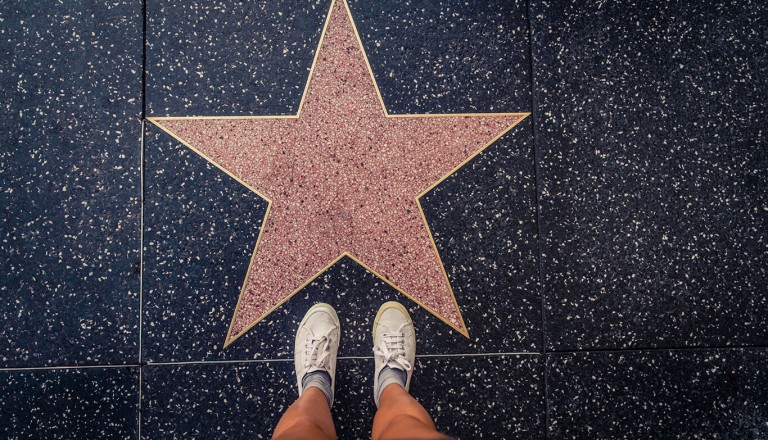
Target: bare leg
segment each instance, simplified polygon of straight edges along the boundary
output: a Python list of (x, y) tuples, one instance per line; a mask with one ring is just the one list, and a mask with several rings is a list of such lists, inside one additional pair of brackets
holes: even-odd
[(336, 439), (336, 432), (326, 398), (318, 388), (310, 387), (286, 410), (274, 431), (273, 440), (291, 440), (310, 439), (331, 440)]
[(429, 414), (403, 387), (397, 384), (391, 384), (384, 389), (381, 395), (378, 410), (374, 418), (372, 433), (372, 440), (399, 440), (403, 439), (422, 440), (450, 440), (450, 437), (438, 432)]
[(294, 364), (298, 388), (300, 397), (286, 410), (274, 431), (273, 439), (284, 440), (316, 439), (325, 440), (337, 438), (330, 411), (333, 401), (333, 393), (337, 354), (340, 336), (340, 324), (336, 313), (332, 306), (324, 303), (319, 303), (312, 306), (306, 313), (297, 330), (294, 348)]

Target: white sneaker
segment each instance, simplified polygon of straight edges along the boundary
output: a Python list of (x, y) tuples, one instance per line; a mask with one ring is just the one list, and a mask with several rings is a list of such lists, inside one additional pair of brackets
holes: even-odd
[(337, 314), (331, 305), (319, 302), (309, 309), (298, 327), (295, 342), (295, 366), (299, 395), (302, 395), (303, 388), (302, 384), (304, 377), (309, 373), (317, 371), (325, 371), (330, 375), (332, 390), (335, 386), (335, 379), (336, 363), (340, 337), (340, 324)]
[(415, 358), (415, 330), (411, 319), (405, 307), (397, 302), (387, 302), (381, 306), (375, 318), (373, 334), (374, 348), (373, 347), (375, 365), (374, 380), (374, 399), (378, 408), (379, 404), (379, 377), (385, 366), (404, 371), (406, 375), (405, 391), (409, 390)]

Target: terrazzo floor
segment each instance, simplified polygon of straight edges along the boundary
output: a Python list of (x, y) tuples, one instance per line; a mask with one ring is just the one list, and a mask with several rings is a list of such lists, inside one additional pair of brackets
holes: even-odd
[(682, 438), (768, 439), (768, 109), (768, 4), (762, 1), (637, 3), (590, 1), (277, 1), (117, 0), (110, 2), (0, 2), (0, 95), (4, 114), (0, 121), (0, 264), (0, 439), (66, 438), (268, 438), (283, 411), (296, 397), (292, 347), (296, 326), (312, 303), (328, 302), (337, 309), (343, 329), (333, 414), (340, 439), (367, 438), (373, 416), (371, 326), (379, 304), (393, 299), (407, 305), (416, 326), (418, 354), (411, 392), (433, 416), (438, 428), (459, 439)]

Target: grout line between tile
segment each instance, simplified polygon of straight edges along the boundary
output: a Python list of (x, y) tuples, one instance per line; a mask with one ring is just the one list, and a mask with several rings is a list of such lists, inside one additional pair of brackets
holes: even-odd
[(140, 276), (139, 285), (139, 321), (138, 350), (139, 372), (138, 407), (137, 427), (138, 439), (141, 440), (141, 416), (142, 384), (142, 368), (141, 364), (143, 359), (142, 337), (143, 329), (143, 286), (144, 264), (144, 147), (145, 121), (143, 118), (141, 122), (140, 163), (140, 253), (139, 272)]
[[(293, 362), (294, 358), (271, 358), (267, 359), (228, 360), (190, 361), (149, 362), (144, 366), (163, 366), (186, 365), (219, 364), (265, 363), (274, 362)], [(536, 352), (501, 352), (497, 353), (468, 353), (446, 354), (437, 354), (417, 355), (416, 358), (439, 358), (462, 357), (495, 357), (516, 355), (529, 356), (538, 356), (543, 354)], [(373, 359), (373, 356), (342, 356), (337, 358), (339, 360), (366, 360)]]
[(549, 439), (549, 423), (551, 419), (551, 407), (549, 395), (549, 390), (548, 377), (550, 373), (549, 362), (549, 356), (546, 352), (542, 357), (543, 370), (544, 390), (543, 397), (544, 395), (544, 439)]
[(531, 111), (531, 132), (533, 139), (532, 148), (534, 167), (534, 179), (535, 185), (534, 195), (536, 222), (537, 246), (539, 273), (539, 290), (541, 306), (541, 322), (542, 326), (541, 343), (541, 348), (542, 352), (546, 353), (546, 329), (545, 308), (544, 285), (543, 250), (542, 242), (543, 240), (541, 229), (542, 221), (540, 197), (540, 191), (542, 186), (541, 181), (540, 159), (538, 154), (537, 141), (536, 119), (534, 110), (536, 103), (534, 90), (535, 84), (534, 80), (533, 53), (532, 47), (533, 43), (532, 26), (530, 6), (530, 2), (528, 2), (529, 50), (529, 64), (531, 95), (530, 99)]
[[(511, 352), (477, 353), (435, 354), (417, 355), (416, 358), (484, 357), (519, 356), (547, 356), (586, 353), (618, 353), (680, 351), (740, 350), (744, 349), (751, 350), (768, 350), (768, 345), (742, 345), (738, 346), (681, 347), (642, 348), (620, 349), (595, 349), (573, 350), (552, 350), (545, 352)], [(227, 364), (281, 362), (293, 362), (294, 358), (270, 358), (266, 359), (226, 360), (192, 361), (148, 362), (141, 364), (83, 365), (48, 366), (28, 367), (0, 367), (0, 372), (9, 371), (62, 370), (67, 369), (98, 369), (121, 368), (139, 368), (147, 366), (162, 366), (208, 364)], [(345, 356), (337, 358), (340, 360), (373, 359), (373, 356)]]
[(147, 4), (146, 0), (142, 0), (142, 68), (141, 113), (141, 118), (143, 121), (146, 117), (146, 80), (147, 36)]
[(141, 366), (138, 364), (121, 364), (119, 365), (92, 365), (70, 366), (51, 366), (29, 367), (8, 367), (0, 368), (0, 372), (12, 372), (35, 371), (58, 370), (81, 369), (103, 369), (126, 368), (135, 368)]
[(494, 353), (468, 353), (446, 354), (437, 354), (417, 355), (416, 358), (433, 358), (456, 357), (488, 357), (511, 356), (537, 356), (542, 355), (542, 353), (536, 352), (498, 352)]
[[(461, 353), (439, 354), (432, 354), (416, 355), (416, 359), (441, 358), (464, 357), (491, 357), (514, 356), (539, 356), (543, 353), (535, 352), (497, 352), (495, 353)], [(373, 356), (346, 356), (337, 358), (340, 360), (351, 359), (373, 359)]]
[(149, 362), (144, 365), (146, 366), (173, 366), (196, 365), (203, 365), (208, 364), (212, 365), (231, 364), (266, 363), (275, 362), (293, 362), (293, 358), (286, 358), (282, 359), (258, 359), (236, 360), (222, 360), (200, 361), (181, 361), (159, 362)]
[(145, 206), (144, 169), (144, 156), (146, 120), (146, 94), (147, 40), (147, 0), (141, 0), (142, 20), (142, 65), (141, 88), (141, 129), (140, 152), (140, 257), (139, 312), (139, 350), (138, 354), (139, 366), (138, 415), (137, 413), (137, 436), (138, 440), (142, 440), (141, 427), (142, 424), (143, 376), (143, 328), (144, 253), (144, 210)]
[(142, 335), (143, 331), (143, 295), (144, 285), (143, 281), (144, 271), (144, 202), (144, 149), (145, 127), (145, 120), (142, 119), (141, 124), (140, 157), (140, 193), (139, 197), (140, 201), (140, 238), (139, 285), (139, 316), (138, 353), (138, 363), (141, 364), (143, 359), (143, 339)]
[(555, 350), (550, 350), (545, 354), (554, 355), (576, 354), (583, 353), (633, 353), (637, 352), (690, 351), (732, 350), (745, 349), (768, 349), (767, 345), (731, 345), (729, 346), (688, 346), (652, 347), (615, 348), (597, 348), (577, 349)]
[(138, 432), (137, 439), (141, 440), (141, 436), (142, 406), (142, 399), (143, 395), (142, 394), (143, 382), (142, 371), (143, 369), (140, 365), (139, 370), (138, 387), (138, 406), (137, 429), (137, 434)]
[(532, 11), (531, 0), (526, 0), (526, 6), (528, 33), (529, 79), (530, 89), (531, 132), (533, 139), (532, 145), (534, 166), (534, 197), (536, 209), (536, 220), (539, 286), (541, 319), (541, 349), (544, 367), (543, 375), (544, 417), (544, 439), (549, 438), (548, 430), (550, 409), (547, 358), (546, 321), (546, 304), (544, 292), (544, 278), (542, 221), (540, 195), (542, 189), (541, 164), (538, 152), (538, 139), (536, 125), (536, 110), (537, 106), (533, 48), (534, 41)]

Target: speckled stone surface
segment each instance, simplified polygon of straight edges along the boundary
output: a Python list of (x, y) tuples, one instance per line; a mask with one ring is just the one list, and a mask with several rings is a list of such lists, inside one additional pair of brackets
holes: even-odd
[(144, 369), (142, 379), (142, 439), (183, 438), (269, 438), (280, 416), (296, 398), (295, 381), (292, 362), (280, 362), (262, 363), (244, 364), (207, 364), (168, 366), (149, 366)]
[(90, 2), (74, 1), (61, 4), (46, 2), (4, 2), (0, 7), (0, 79), (0, 100), (3, 112), (0, 122), (0, 266), (3, 272), (0, 287), (0, 367), (21, 366), (134, 363), (138, 361), (139, 273), (139, 178), (141, 91), (141, 5), (134, 1), (116, 1), (96, 7)]
[(459, 439), (544, 439), (544, 409), (543, 365), (540, 357), (536, 355), (515, 355), (508, 356), (449, 357), (419, 358), (410, 391), (431, 414), (438, 429)]
[(208, 359), (211, 353), (220, 352), (238, 295), (267, 206), (266, 202), (248, 189), (151, 124), (145, 126), (145, 169), (144, 244), (143, 341), (144, 358), (151, 361)]
[[(0, 238), (0, 438), (268, 438), (282, 413), (297, 397), (292, 358), (295, 331), (306, 310), (317, 302), (331, 303), (340, 315), (342, 337), (333, 415), (342, 439), (368, 438), (375, 409), (372, 397), (372, 323), (379, 305), (392, 299), (404, 303), (414, 320), (419, 355), (412, 390), (444, 431), (459, 438), (689, 438), (768, 439), (768, 293), (766, 249), (768, 153), (765, 143), (768, 57), (764, 1), (621, 3), (576, 1), (478, 2), (349, 0), (349, 6), (388, 114), (534, 112), (419, 200), (470, 336), (465, 337), (350, 258), (343, 258), (225, 349), (224, 343), (267, 207), (267, 201), (146, 119), (141, 133), (140, 117), (296, 115), (330, 2), (155, 1), (73, 2), (0, 2)], [(326, 116), (343, 101), (333, 98), (319, 111)]]
[(246, 2), (174, 0), (170, 1), (148, 0), (147, 8), (147, 114), (155, 116), (170, 115), (210, 115), (291, 114), (296, 113), (330, 1), (299, 2), (251, 1)]
[[(540, 346), (540, 300), (536, 290), (537, 266), (533, 200), (530, 122), (525, 120), (474, 160), (422, 199), (424, 210), (471, 333), (468, 340), (350, 259), (342, 260), (226, 349), (222, 348), (247, 264), (265, 206), (248, 190), (156, 128), (148, 126), (146, 142), (147, 171), (146, 176), (145, 234), (144, 359), (154, 362), (244, 359), (291, 358), (295, 328), (313, 302), (328, 302), (338, 309), (344, 334), (341, 356), (371, 356), (371, 322), (380, 304), (391, 299), (404, 302), (412, 312), (423, 354), (536, 351)], [(487, 211), (478, 207), (493, 206)]]
[(540, 174), (543, 291), (546, 301), (546, 347), (554, 349), (764, 344), (768, 342), (768, 193), (768, 151), (765, 138), (768, 58), (765, 18), (768, 6), (761, 1), (628, 3), (535, 1), (531, 2), (533, 39), (534, 111)]
[(733, 349), (729, 350), (680, 350), (552, 354), (547, 357), (549, 404), (548, 438), (653, 438), (664, 439), (681, 438), (762, 439), (768, 437), (768, 394), (765, 387), (768, 382), (768, 352), (764, 349)]
[(530, 69), (528, 19), (526, 2), (516, 1), (465, 2), (438, 0), (419, 0), (404, 2), (368, 0), (349, 0), (349, 5), (386, 105), (391, 113), (441, 113), (514, 112), (530, 110)]
[[(220, 365), (206, 364), (174, 366), (151, 366), (144, 369), (142, 438), (151, 439), (176, 438), (269, 438), (281, 415), (298, 396), (292, 362), (258, 362)], [(413, 378), (412, 393), (433, 416), (438, 429), (458, 438), (506, 438), (536, 439), (544, 436), (542, 366), (537, 355), (501, 356), (445, 358), (418, 358)], [(345, 359), (339, 361), (335, 401), (332, 412), (339, 439), (356, 439), (369, 437), (375, 409), (372, 394), (373, 359)], [(491, 414), (487, 401), (498, 402), (491, 405)]]
[(75, 438), (102, 439), (137, 439), (138, 429), (139, 378), (138, 368), (119, 367), (114, 368), (61, 369), (27, 371), (0, 371), (0, 437), (10, 440), (23, 439), (71, 439)]

